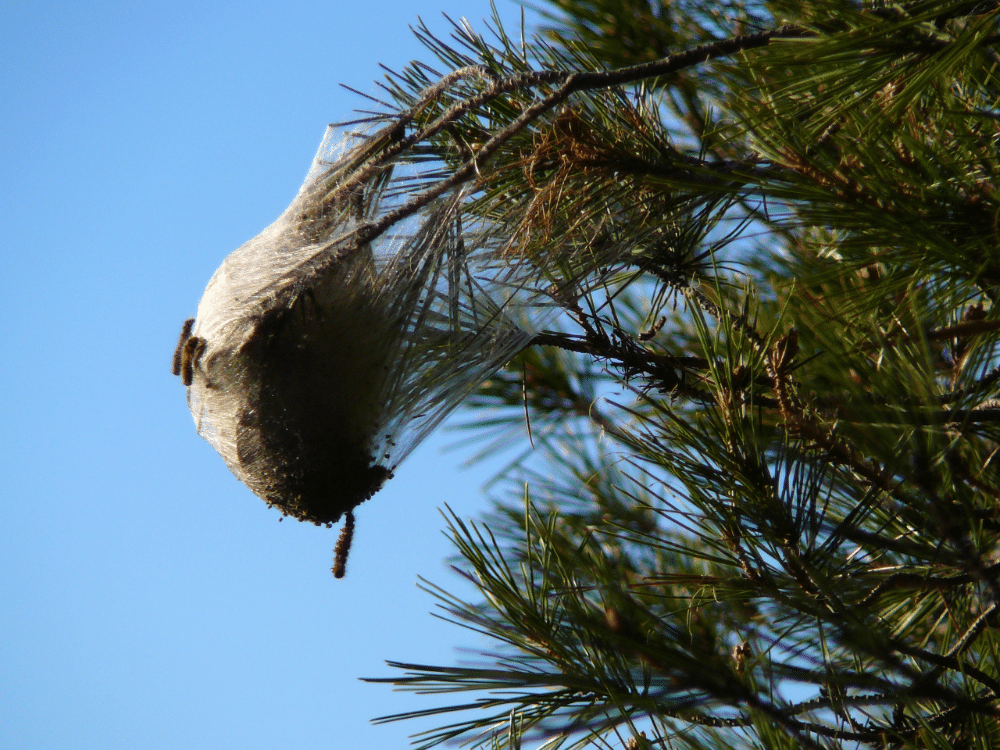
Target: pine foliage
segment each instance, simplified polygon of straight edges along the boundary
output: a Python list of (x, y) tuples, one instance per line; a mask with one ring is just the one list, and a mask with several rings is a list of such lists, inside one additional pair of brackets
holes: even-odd
[(418, 63), (386, 79), (386, 98), (369, 119), (394, 129), (386, 147), (424, 153), (427, 166), (413, 182), (412, 202), (456, 181), (473, 186), (465, 211), (506, 238), (508, 251), (537, 265), (567, 313), (468, 400), (465, 425), (487, 454), (515, 444), (523, 447), (493, 486), (495, 512), (478, 523), (449, 518), (459, 568), (477, 593), (462, 598), (428, 583), (450, 618), (483, 634), (489, 646), (471, 667), (394, 664), (404, 673), (383, 680), (409, 690), (445, 694), (439, 713), (444, 725), (417, 738), (420, 748), (455, 740), (475, 747), (774, 748), (1000, 748), (1000, 677), (997, 660), (1000, 593), (1000, 314), (993, 310), (1000, 287), (1000, 9), (984, 0), (863, 5), (843, 0), (678, 0), (554, 0), (543, 35), (528, 43), (497, 27), (489, 41), (460, 24), (447, 42), (419, 30), (441, 69)]

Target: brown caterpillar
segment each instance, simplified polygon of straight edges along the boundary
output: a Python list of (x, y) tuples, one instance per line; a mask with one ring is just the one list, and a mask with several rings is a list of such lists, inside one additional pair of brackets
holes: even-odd
[(197, 364), (199, 358), (205, 347), (206, 342), (203, 338), (195, 336), (189, 336), (185, 342), (181, 350), (180, 365), (180, 372), (183, 385), (188, 386), (192, 385), (194, 368)]
[(195, 319), (191, 317), (184, 322), (178, 343), (173, 356), (172, 373), (175, 376), (180, 376), (182, 371), (183, 354), (182, 353), (186, 343), (190, 338)]
[(193, 317), (184, 322), (179, 340), (173, 356), (172, 373), (176, 376), (181, 376), (184, 386), (190, 386), (193, 381), (193, 372), (199, 358), (207, 342), (203, 338), (190, 335), (195, 321)]
[(343, 578), (346, 572), (346, 564), (353, 538), (355, 519), (352, 510), (346, 513), (345, 521), (338, 539), (335, 549), (332, 571), (335, 578)]

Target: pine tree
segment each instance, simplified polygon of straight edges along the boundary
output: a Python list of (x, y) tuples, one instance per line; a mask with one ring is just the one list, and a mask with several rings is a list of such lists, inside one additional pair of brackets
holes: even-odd
[[(418, 31), (440, 65), (416, 64), (386, 79), (387, 96), (370, 118), (382, 130), (374, 148), (424, 165), (399, 205), (421, 206), (459, 185), (468, 185), (462, 215), (503, 238), (506, 258), (540, 269), (531, 292), (547, 294), (565, 313), (466, 401), (465, 424), (487, 454), (516, 443), (524, 448), (492, 486), (496, 509), (478, 523), (449, 518), (459, 568), (476, 589), (476, 597), (459, 597), (428, 583), (451, 619), (484, 635), (489, 645), (478, 665), (441, 667), (394, 663), (404, 673), (384, 680), (404, 689), (456, 695), (439, 710), (443, 726), (417, 739), (422, 748), (455, 739), (478, 747), (694, 747), (699, 748), (1000, 747), (1000, 679), (997, 656), (1000, 542), (1000, 316), (992, 310), (1000, 290), (1000, 10), (987, 0), (861, 5), (845, 0), (678, 0), (555, 0), (543, 34), (529, 43), (497, 28), (489, 39), (460, 24), (449, 41)], [(453, 724), (451, 710), (476, 707)]]

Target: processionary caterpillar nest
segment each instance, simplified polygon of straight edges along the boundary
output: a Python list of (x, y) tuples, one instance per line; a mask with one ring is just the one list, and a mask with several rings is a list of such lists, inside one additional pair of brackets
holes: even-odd
[(525, 267), (506, 258), (489, 227), (462, 221), (463, 187), (448, 191), (374, 238), (371, 226), (402, 204), (400, 184), (411, 171), (402, 157), (383, 164), (372, 158), (373, 145), (385, 135), (342, 134), (331, 126), (298, 195), (286, 211), (267, 229), (228, 256), (209, 282), (193, 322), (186, 321), (174, 359), (174, 373), (182, 377), (197, 430), (218, 452), (235, 475), (266, 503), (302, 521), (331, 525), (379, 490), (405, 456), (471, 391), (531, 340), (522, 322), (529, 307), (552, 308), (551, 301), (525, 287)]
[[(172, 367), (187, 387), (188, 401), (198, 431), (219, 453), (236, 476), (269, 505), (300, 520), (329, 526), (378, 491), (407, 454), (468, 394), (529, 343), (540, 327), (583, 292), (584, 278), (613, 260), (613, 243), (584, 240), (572, 249), (555, 249), (540, 263), (518, 246), (518, 233), (502, 223), (486, 221), (469, 209), (476, 195), (480, 159), (490, 150), (489, 143), (473, 155), (463, 144), (456, 148), (468, 162), (451, 177), (441, 157), (429, 157), (420, 140), (445, 131), (466, 105), (454, 106), (408, 137), (416, 113), (451, 86), (494, 85), (482, 68), (471, 67), (450, 74), (382, 128), (358, 133), (331, 126), (294, 201), (271, 226), (228, 256), (208, 284), (194, 320), (185, 322)], [(353, 528), (352, 515), (336, 556), (335, 574), (342, 575)], [(607, 215), (593, 223), (593, 236), (607, 236)], [(498, 142), (516, 131), (509, 129), (493, 139)]]

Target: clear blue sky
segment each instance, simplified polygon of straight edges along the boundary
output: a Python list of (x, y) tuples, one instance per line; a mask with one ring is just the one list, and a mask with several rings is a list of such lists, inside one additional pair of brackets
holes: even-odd
[[(388, 676), (385, 659), (447, 663), (464, 658), (453, 649), (476, 644), (472, 636), (429, 615), (435, 601), (414, 586), (418, 574), (448, 587), (458, 582), (442, 562), (450, 552), (438, 508), (446, 502), (466, 518), (486, 507), (479, 490), (488, 470), (459, 471), (460, 454), (440, 452), (456, 436), (438, 433), (407, 460), (393, 481), (361, 510), (347, 579), (337, 583), (328, 572), (337, 531), (284, 522), (234, 479), (214, 451), (196, 435), (180, 383), (168, 371), (181, 322), (194, 313), (205, 284), (225, 255), (269, 224), (293, 198), (328, 123), (348, 116), (361, 101), (338, 83), (373, 93), (380, 62), (397, 69), (414, 57), (429, 59), (407, 28), (420, 16), (442, 34), (449, 28), (440, 12), (475, 23), (490, 13), (487, 0), (196, 2), (13, 2), (0, 8), (2, 265), (7, 285), (2, 314), (3, 350), (2, 468), (5, 488), (0, 558), (0, 748), (238, 749), (403, 748), (417, 725), (371, 726), (374, 716), (433, 705), (433, 701), (357, 681), (360, 676)], [(514, 31), (520, 11), (509, 1), (500, 10)]]

